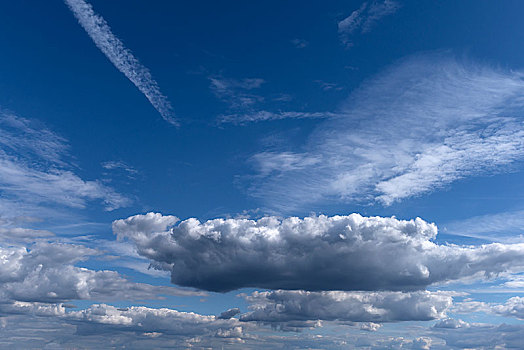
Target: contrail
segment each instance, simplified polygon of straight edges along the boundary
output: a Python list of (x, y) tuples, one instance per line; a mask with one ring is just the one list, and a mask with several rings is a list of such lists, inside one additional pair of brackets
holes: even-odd
[(64, 0), (80, 24), (85, 30), (91, 38), (95, 44), (113, 64), (123, 74), (143, 93), (153, 106), (165, 120), (174, 125), (178, 126), (179, 124), (175, 117), (170, 103), (167, 98), (163, 95), (148, 69), (141, 64), (138, 59), (134, 57), (131, 51), (125, 47), (121, 40), (114, 35), (106, 21), (100, 16), (95, 13), (91, 5), (83, 0)]

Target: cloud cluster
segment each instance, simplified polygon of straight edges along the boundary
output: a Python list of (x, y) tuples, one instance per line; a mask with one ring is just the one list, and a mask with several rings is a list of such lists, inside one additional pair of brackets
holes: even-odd
[(280, 323), (294, 321), (320, 320), (331, 321), (379, 323), (401, 321), (425, 321), (445, 317), (445, 312), (452, 304), (452, 297), (447, 293), (422, 291), (416, 292), (349, 292), (335, 291), (317, 292), (276, 290), (264, 292), (254, 292), (250, 295), (243, 296), (249, 302), (251, 311), (241, 315), (240, 321), (254, 321), (272, 323)]
[(128, 239), (135, 244), (139, 254), (149, 259), (156, 268), (171, 271), (173, 283), (213, 291), (227, 291), (245, 287), (253, 287), (273, 289), (332, 290), (420, 290), (432, 284), (465, 278), (493, 276), (497, 274), (524, 270), (524, 244), (492, 244), (477, 246), (438, 245), (432, 241), (437, 235), (437, 227), (419, 218), (407, 221), (394, 218), (366, 217), (356, 214), (345, 216), (315, 216), (302, 219), (295, 217), (280, 219), (276, 217), (264, 217), (258, 220), (238, 219), (214, 219), (202, 223), (192, 217), (174, 226), (177, 218), (150, 213), (113, 221), (113, 230), (119, 239)]
[(100, 16), (95, 13), (91, 5), (83, 0), (64, 0), (80, 24), (91, 38), (95, 44), (117, 69), (121, 72), (142, 92), (152, 105), (160, 114), (164, 120), (174, 125), (179, 124), (174, 115), (172, 107), (169, 101), (161, 92), (157, 83), (153, 78), (149, 70), (138, 61), (129, 49), (127, 49), (120, 39), (114, 35), (106, 21)]
[(245, 324), (241, 324), (237, 319), (220, 319), (214, 316), (210, 316), (164, 308), (159, 309), (136, 306), (125, 308), (117, 308), (113, 306), (104, 304), (95, 304), (85, 309), (68, 311), (64, 304), (47, 304), (23, 302), (17, 302), (11, 305), (2, 308), (12, 315), (30, 315), (55, 320), (59, 320), (75, 326), (77, 336), (107, 336), (111, 337), (121, 333), (134, 334), (154, 338), (167, 336), (170, 340), (193, 340), (197, 337), (202, 336), (243, 343)]
[(457, 59), (445, 53), (415, 55), (400, 61), (354, 91), (335, 116), (320, 124), (303, 147), (263, 153), (263, 157), (255, 155), (252, 159), (260, 158), (261, 165), (254, 168), (264, 168), (264, 163), (271, 163), (271, 155), (278, 160), (284, 154), (288, 157), (317, 159), (317, 163), (295, 169), (283, 168), (268, 176), (259, 172), (249, 190), (251, 194), (263, 200), (268, 206), (284, 212), (327, 201), (378, 202), (388, 205), (406, 198), (430, 192), (465, 177), (496, 173), (506, 170), (512, 164), (524, 158), (524, 123), (518, 109), (523, 106), (524, 81), (521, 73), (496, 69)]
[(79, 245), (60, 243), (39, 242), (28, 248), (21, 246), (8, 247), (0, 246), (0, 302), (3, 306), (3, 310), (10, 305), (17, 302), (57, 303), (81, 299), (86, 300), (148, 300), (162, 298), (162, 295), (202, 295), (203, 293), (188, 291), (172, 287), (156, 286), (140, 283), (131, 282), (114, 271), (101, 270), (97, 271), (74, 266), (77, 263), (100, 253), (96, 250)]

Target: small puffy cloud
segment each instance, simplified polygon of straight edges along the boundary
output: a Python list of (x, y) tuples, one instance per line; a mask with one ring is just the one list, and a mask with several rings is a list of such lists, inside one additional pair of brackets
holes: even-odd
[(282, 219), (275, 217), (264, 217), (258, 220), (238, 219), (214, 219), (202, 223), (193, 217), (169, 228), (174, 222), (173, 217), (163, 222), (163, 215), (150, 213), (114, 221), (113, 230), (119, 239), (127, 239), (135, 244), (139, 254), (151, 260), (154, 267), (171, 271), (173, 283), (212, 291), (227, 291), (245, 287), (253, 287), (273, 289), (332, 290), (420, 290), (432, 284), (467, 278), (488, 277), (503, 273), (523, 271), (524, 267), (524, 244), (491, 244), (480, 246), (439, 245), (432, 241), (437, 235), (437, 227), (419, 218), (412, 220), (399, 220), (395, 218), (366, 217), (356, 214), (329, 217), (324, 215), (303, 218), (291, 217)]
[(239, 308), (231, 308), (233, 309), (229, 309), (221, 313), (218, 317), (220, 319), (229, 319), (235, 316), (241, 312)]
[(283, 323), (293, 321), (305, 321), (312, 320), (354, 322), (366, 322), (365, 326), (366, 330), (376, 330), (375, 323), (403, 321), (425, 321), (445, 317), (445, 312), (452, 304), (452, 297), (447, 293), (422, 291), (416, 292), (346, 292), (338, 291), (316, 292), (278, 290), (265, 292), (254, 292), (250, 295), (243, 296), (249, 302), (251, 311), (241, 315), (240, 321), (255, 321), (267, 323)]

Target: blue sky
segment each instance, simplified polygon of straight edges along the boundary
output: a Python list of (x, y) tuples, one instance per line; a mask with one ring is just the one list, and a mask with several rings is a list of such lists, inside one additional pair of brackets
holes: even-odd
[(0, 5), (0, 164), (0, 346), (8, 348), (100, 348), (220, 347), (233, 348), (400, 348), (419, 349), (519, 347), (524, 333), (524, 189), (522, 182), (524, 151), (524, 25), (519, 17), (524, 5), (517, 1), (425, 1), (235, 2), (101, 1), (10, 1)]

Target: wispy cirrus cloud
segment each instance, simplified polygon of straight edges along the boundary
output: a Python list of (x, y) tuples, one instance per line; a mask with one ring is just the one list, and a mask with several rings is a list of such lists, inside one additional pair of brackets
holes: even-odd
[[(406, 198), (430, 192), (465, 177), (502, 172), (520, 159), (524, 159), (524, 122), (518, 108), (523, 106), (524, 81), (521, 72), (499, 70), (458, 59), (445, 53), (417, 55), (401, 61), (365, 83), (351, 95), (338, 111), (336, 116), (319, 125), (311, 135), (308, 142), (295, 150), (287, 149), (270, 153), (264, 152), (251, 158), (262, 163), (255, 166), (259, 175), (251, 178), (250, 193), (260, 198), (271, 207), (288, 211), (328, 200), (360, 202), (377, 202), (388, 205)], [(288, 159), (316, 159), (315, 163), (293, 168), (284, 168), (268, 173), (264, 164), (278, 163), (284, 154)]]
[(338, 30), (341, 42), (347, 47), (353, 46), (351, 39), (352, 35), (359, 33), (367, 33), (375, 26), (377, 22), (383, 18), (396, 12), (401, 6), (398, 2), (391, 0), (385, 0), (383, 1), (375, 1), (371, 3), (365, 2), (360, 6), (360, 8), (354, 11), (347, 17), (342, 20), (338, 23)]
[(164, 120), (176, 126), (179, 125), (170, 102), (162, 93), (157, 83), (152, 76), (148, 68), (142, 65), (139, 61), (117, 36), (113, 34), (110, 27), (102, 17), (94, 12), (92, 5), (83, 0), (64, 0), (80, 24), (88, 34), (96, 45), (119, 71), (123, 73), (145, 96), (153, 106), (160, 114)]
[(113, 189), (97, 180), (84, 180), (74, 172), (74, 168), (69, 161), (68, 145), (65, 139), (43, 126), (34, 121), (19, 117), (11, 113), (0, 111), (0, 213), (2, 217), (13, 218), (25, 215), (38, 216), (49, 210), (54, 206), (74, 208), (85, 208), (87, 201), (100, 200), (104, 203), (106, 210), (112, 210), (129, 205), (131, 200)]
[[(228, 105), (228, 112), (219, 116), (217, 122), (220, 124), (225, 124), (244, 125), (250, 123), (288, 119), (315, 119), (330, 118), (336, 116), (336, 113), (325, 112), (288, 111), (267, 109), (263, 105), (266, 99), (260, 94), (254, 93), (266, 82), (260, 78), (231, 79), (220, 76), (209, 76), (211, 90), (215, 96)], [(290, 96), (281, 94), (272, 100), (275, 102), (289, 102)]]

